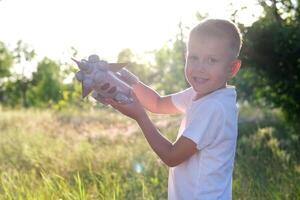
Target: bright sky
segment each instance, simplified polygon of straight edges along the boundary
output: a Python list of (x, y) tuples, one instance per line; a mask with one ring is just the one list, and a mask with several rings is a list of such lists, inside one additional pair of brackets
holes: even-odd
[[(81, 56), (87, 56), (92, 53), (98, 53), (101, 58), (114, 61), (121, 49), (126, 48), (132, 49), (134, 53), (140, 54), (162, 47), (168, 40), (173, 39), (178, 31), (178, 24), (181, 20), (184, 25), (191, 27), (197, 23), (196, 12), (204, 13), (208, 13), (210, 17), (215, 17), (228, 18), (229, 14), (233, 8), (240, 8), (244, 6), (249, 8), (240, 13), (240, 21), (244, 23), (250, 24), (260, 15), (261, 11), (256, 4), (256, 0), (248, 0), (244, 1), (232, 0), (135, 0), (32, 0), (0, 0), (0, 23), (1, 27), (0, 36), (0, 41), (4, 42), (9, 48), (13, 48), (20, 39), (31, 46), (36, 52), (39, 58), (46, 56), (50, 58), (63, 60), (69, 59), (71, 54), (70, 47), (72, 46), (76, 48)], [(234, 3), (232, 8), (229, 7), (230, 2)]]

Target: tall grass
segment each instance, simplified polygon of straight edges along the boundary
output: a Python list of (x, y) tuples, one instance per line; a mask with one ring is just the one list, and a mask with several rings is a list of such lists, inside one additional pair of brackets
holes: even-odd
[[(126, 118), (109, 109), (101, 109), (84, 111), (74, 110), (63, 111), (41, 110), (29, 110), (1, 110), (0, 117), (0, 199), (26, 200), (31, 199), (43, 200), (56, 199), (109, 199), (167, 199), (167, 185), (168, 169), (151, 150), (137, 126), (133, 121)], [(278, 133), (280, 129), (273, 124), (283, 123), (279, 117), (270, 119), (265, 112), (259, 111), (260, 118), (255, 118), (258, 113), (246, 108), (241, 110), (241, 121), (233, 183), (233, 199), (300, 199), (300, 184), (299, 165), (292, 148), (288, 148), (282, 144), (286, 142)], [(174, 140), (181, 117), (175, 116), (171, 117), (151, 116), (163, 134)]]

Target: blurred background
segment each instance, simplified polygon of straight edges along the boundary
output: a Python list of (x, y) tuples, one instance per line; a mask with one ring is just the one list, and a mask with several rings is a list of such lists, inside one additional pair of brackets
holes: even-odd
[[(238, 74), (230, 83), (236, 86), (238, 94), (239, 120), (239, 132), (233, 180), (233, 199), (300, 199), (300, 134), (299, 130), (300, 108), (300, 0), (249, 0), (245, 1), (229, 0), (211, 0), (145, 1), (59, 0), (0, 0), (0, 195), (0, 199), (156, 199), (167, 199), (167, 185), (168, 169), (151, 150), (138, 127), (134, 122), (110, 108), (97, 103), (90, 97), (81, 99), (81, 84), (73, 78), (77, 68), (69, 58), (86, 58), (91, 54), (98, 54), (100, 58), (112, 62), (132, 62), (128, 69), (138, 75), (142, 81), (156, 90), (163, 96), (189, 87), (184, 77), (185, 52), (188, 34), (191, 28), (206, 17), (230, 19), (238, 25), (243, 35), (243, 45), (240, 56), (242, 67)], [(161, 132), (173, 141), (175, 140), (181, 117), (176, 115), (170, 116), (149, 114)]]

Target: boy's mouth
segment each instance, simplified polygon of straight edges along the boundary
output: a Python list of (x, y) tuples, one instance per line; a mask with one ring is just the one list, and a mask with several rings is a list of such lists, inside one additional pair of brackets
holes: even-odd
[(200, 84), (205, 84), (203, 83), (207, 82), (208, 79), (204, 78), (196, 77), (194, 77), (192, 78), (195, 83)]

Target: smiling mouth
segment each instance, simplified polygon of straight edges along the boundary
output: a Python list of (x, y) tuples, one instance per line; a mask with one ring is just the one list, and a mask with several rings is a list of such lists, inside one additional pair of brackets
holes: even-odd
[(193, 77), (193, 81), (198, 84), (203, 84), (208, 81), (208, 79), (197, 77)]

